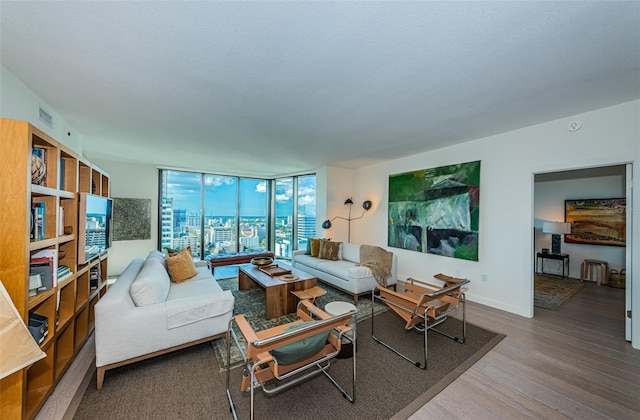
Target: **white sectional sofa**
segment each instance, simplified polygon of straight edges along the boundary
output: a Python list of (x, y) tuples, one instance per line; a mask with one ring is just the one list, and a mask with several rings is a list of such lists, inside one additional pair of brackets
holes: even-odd
[(197, 274), (185, 281), (178, 283), (171, 282), (164, 255), (158, 251), (153, 251), (145, 258), (134, 259), (95, 306), (95, 329), (97, 388), (101, 390), (106, 370), (110, 369), (211, 340), (224, 335), (233, 313), (234, 297), (230, 291), (223, 291), (213, 278), (211, 270), (205, 261), (195, 263)]
[[(369, 268), (363, 266), (359, 266), (360, 260), (360, 244), (346, 243), (341, 243), (338, 255), (338, 260), (330, 260), (314, 257), (305, 253), (305, 250), (298, 250), (293, 252), (293, 266), (315, 276), (321, 281), (331, 285), (353, 296), (355, 305), (359, 296), (370, 293), (374, 287), (378, 284), (372, 272)], [(393, 254), (392, 259), (391, 274), (387, 280), (387, 285), (392, 286), (396, 284), (397, 276), (397, 255)]]

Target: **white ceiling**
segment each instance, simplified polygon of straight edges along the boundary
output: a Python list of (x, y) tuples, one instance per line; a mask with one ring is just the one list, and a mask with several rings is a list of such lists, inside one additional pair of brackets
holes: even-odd
[(14, 2), (0, 1), (1, 64), (13, 73), (84, 135), (85, 154), (92, 159), (110, 159), (243, 175), (271, 176), (328, 166), (356, 168), (640, 98), (640, 2), (359, 2), (204, 2), (154, 1), (120, 2), (102, 1)]

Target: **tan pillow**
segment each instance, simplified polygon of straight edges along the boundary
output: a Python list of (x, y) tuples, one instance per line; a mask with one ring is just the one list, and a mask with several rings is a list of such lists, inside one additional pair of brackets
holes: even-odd
[(167, 269), (172, 281), (176, 283), (182, 282), (196, 275), (197, 271), (189, 248), (184, 248), (179, 252), (167, 258)]
[(326, 240), (320, 241), (318, 258), (330, 260), (338, 260), (338, 258), (341, 242), (334, 242)]
[(192, 255), (192, 251), (189, 245), (186, 247), (179, 250), (171, 250), (167, 248), (165, 248), (167, 251), (169, 256), (174, 256), (178, 254), (179, 252), (184, 251), (188, 252), (191, 257)]

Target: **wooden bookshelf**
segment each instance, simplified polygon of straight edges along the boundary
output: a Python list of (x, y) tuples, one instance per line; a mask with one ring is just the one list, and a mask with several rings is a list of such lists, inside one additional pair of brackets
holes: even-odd
[[(4, 173), (0, 179), (0, 277), (23, 320), (27, 325), (30, 312), (46, 316), (48, 321), (48, 333), (40, 346), (47, 356), (31, 366), (0, 380), (1, 403), (0, 408), (1, 418), (34, 419), (94, 327), (95, 321), (93, 313), (95, 304), (106, 292), (106, 282), (100, 282), (97, 289), (89, 290), (89, 268), (98, 264), (106, 275), (108, 260), (106, 253), (82, 265), (78, 264), (79, 238), (79, 192), (88, 192), (109, 197), (109, 175), (87, 160), (27, 122), (5, 119), (0, 119), (0, 163)], [(55, 279), (50, 290), (42, 290), (33, 296), (29, 296), (29, 277), (32, 256), (43, 251), (51, 254), (56, 266), (66, 265), (71, 272)], [(42, 236), (32, 238), (32, 205), (35, 201), (42, 209)], [(44, 162), (43, 176), (31, 178), (33, 168), (40, 169)], [(31, 158), (35, 148), (38, 159)]]

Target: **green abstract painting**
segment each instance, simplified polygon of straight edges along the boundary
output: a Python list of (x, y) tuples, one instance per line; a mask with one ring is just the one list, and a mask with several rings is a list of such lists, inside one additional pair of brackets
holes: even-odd
[(478, 238), (480, 183), (480, 161), (475, 161), (404, 173), (389, 175), (388, 245), (392, 247), (474, 261), (478, 261)]

